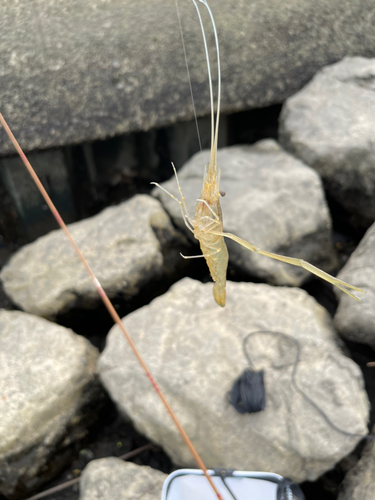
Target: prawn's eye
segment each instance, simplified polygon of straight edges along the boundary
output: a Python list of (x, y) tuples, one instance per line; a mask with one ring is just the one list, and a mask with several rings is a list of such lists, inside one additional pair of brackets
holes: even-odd
[(224, 197), (226, 194), (226, 192), (224, 191), (220, 191), (219, 193), (221, 197)]

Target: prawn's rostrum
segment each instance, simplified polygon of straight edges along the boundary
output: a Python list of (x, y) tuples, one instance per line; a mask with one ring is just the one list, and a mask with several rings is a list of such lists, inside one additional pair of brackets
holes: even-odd
[(206, 56), (209, 82), (211, 107), (211, 150), (209, 163), (205, 167), (201, 196), (197, 200), (194, 219), (190, 217), (185, 198), (181, 188), (175, 166), (172, 164), (181, 198), (180, 200), (157, 183), (152, 182), (179, 203), (185, 224), (200, 244), (202, 255), (196, 256), (181, 256), (186, 259), (201, 257), (205, 258), (214, 282), (213, 293), (214, 298), (218, 305), (224, 307), (226, 300), (226, 277), (228, 262), (228, 253), (224, 237), (231, 239), (249, 250), (286, 263), (302, 268), (332, 284), (357, 301), (362, 301), (352, 293), (352, 290), (362, 293), (366, 293), (365, 291), (336, 278), (305, 261), (301, 259), (284, 256), (263, 250), (255, 245), (235, 235), (223, 232), (223, 221), (220, 203), (220, 197), (225, 196), (225, 192), (220, 190), (220, 169), (216, 163), (219, 121), (221, 88), (221, 77), (217, 31), (211, 10), (206, 0), (199, 0), (208, 10), (214, 32), (217, 56), (218, 80), (217, 114), (215, 123), (213, 98), (212, 79), (205, 32), (200, 12), (196, 1), (192, 0), (198, 15), (202, 33)]

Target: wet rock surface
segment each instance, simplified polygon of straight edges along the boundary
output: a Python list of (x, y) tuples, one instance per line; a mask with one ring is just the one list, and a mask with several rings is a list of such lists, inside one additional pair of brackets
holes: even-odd
[[(186, 278), (173, 286), (168, 293), (125, 318), (124, 324), (133, 334), (134, 340), (208, 467), (226, 466), (246, 470), (271, 470), (299, 481), (315, 479), (351, 451), (367, 431), (368, 402), (359, 368), (342, 353), (328, 315), (325, 310), (303, 291), (299, 290), (241, 283), (228, 283), (227, 304), (225, 309), (218, 309), (211, 296), (211, 287)], [(120, 409), (131, 418), (138, 429), (163, 447), (175, 463), (185, 466), (193, 465), (192, 458), (151, 388), (149, 382), (137, 365), (116, 326), (109, 334), (106, 347), (99, 360), (99, 370), (103, 383)], [(243, 350), (245, 342), (254, 370), (265, 370), (266, 410), (251, 414), (240, 414), (228, 402), (228, 393), (235, 379), (249, 366)], [(258, 333), (246, 339), (250, 333), (260, 331), (272, 333)]]
[[(181, 241), (160, 203), (151, 197), (144, 195), (138, 195), (120, 205), (108, 208), (96, 216), (73, 224), (69, 228), (73, 237), (110, 298), (118, 294), (134, 296), (151, 281), (174, 271), (175, 263), (181, 260), (177, 252), (170, 256), (163, 254), (175, 239)], [(74, 307), (92, 308), (100, 301), (97, 292), (85, 269), (70, 245), (62, 230), (57, 230), (22, 248), (2, 270), (1, 277), (5, 291), (18, 306), (28, 312), (51, 318)]]
[[(221, 188), (227, 193), (221, 201), (224, 223), (224, 231), (234, 234), (268, 251), (304, 259), (329, 272), (334, 269), (336, 261), (331, 238), (331, 221), (319, 176), (313, 170), (284, 151), (274, 140), (263, 140), (252, 146), (237, 146), (218, 150), (217, 162), (221, 169)], [(298, 286), (311, 276), (305, 270), (254, 253), (226, 238), (231, 262), (244, 272), (273, 284)], [(194, 218), (196, 201), (201, 191), (204, 166), (208, 161), (209, 153), (205, 151), (194, 156), (179, 172), (180, 184), (186, 198), (191, 218)], [(186, 234), (191, 235), (184, 223), (179, 204), (158, 187), (151, 193), (162, 201), (163, 205), (174, 221)], [(175, 177), (161, 185), (174, 195), (179, 196)]]
[(335, 292), (339, 299), (339, 305), (334, 318), (334, 323), (335, 327), (342, 336), (351, 341), (368, 344), (375, 348), (375, 241), (375, 224), (373, 224), (367, 232), (345, 266), (338, 275), (339, 278), (348, 282), (352, 283), (366, 291), (366, 295), (358, 294), (363, 301), (357, 302), (351, 299), (341, 292)]
[(41, 484), (58, 472), (69, 457), (69, 447), (72, 442), (82, 439), (85, 434), (88, 423), (94, 418), (93, 407), (99, 408), (101, 391), (95, 374), (98, 352), (87, 340), (71, 331), (48, 321), (22, 312), (0, 310), (0, 493), (9, 498), (16, 498)]
[(117, 458), (112, 457), (93, 461), (84, 469), (80, 484), (80, 493), (79, 500), (159, 500), (161, 493), (163, 483), (167, 475), (159, 471), (146, 466), (141, 466), (120, 460)]
[[(0, 56), (1, 78), (0, 100), (4, 105), (3, 112), (26, 150), (94, 140), (132, 131), (165, 125), (193, 117), (177, 18), (173, 3), (156, 0), (110, 0), (106, 2), (78, 0), (70, 4), (52, 1), (37, 8), (26, 0), (2, 3), (2, 32)], [(367, 1), (335, 0), (310, 3), (293, 0), (280, 7), (279, 1), (217, 1), (212, 7), (219, 33), (223, 81), (223, 112), (229, 112), (279, 103), (299, 89), (322, 67), (349, 55), (375, 56), (373, 27), (375, 7)], [(205, 60), (197, 17), (191, 2), (179, 2), (189, 58), (192, 83), (199, 115), (208, 114), (209, 102)], [(0, 153), (12, 151), (9, 142), (0, 129)], [(209, 37), (212, 32), (207, 22)]]
[(369, 226), (375, 219), (375, 199), (373, 195), (375, 188), (375, 144), (373, 139), (375, 95), (375, 59), (355, 58), (344, 58), (338, 63), (324, 68), (316, 74), (312, 81), (299, 92), (287, 100), (283, 107), (280, 119), (279, 137), (283, 146), (303, 161), (317, 170), (322, 177), (329, 194), (352, 215), (354, 224)]

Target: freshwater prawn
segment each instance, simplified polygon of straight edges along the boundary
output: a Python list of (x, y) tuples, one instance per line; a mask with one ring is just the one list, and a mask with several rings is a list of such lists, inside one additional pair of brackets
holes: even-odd
[[(330, 275), (309, 263), (301, 259), (284, 256), (266, 251), (247, 241), (233, 234), (224, 232), (223, 227), (223, 218), (220, 203), (220, 197), (225, 195), (220, 189), (220, 169), (216, 163), (219, 125), (221, 92), (221, 76), (219, 46), (217, 31), (212, 12), (206, 0), (192, 0), (198, 15), (203, 38), (208, 72), (211, 107), (211, 146), (209, 163), (205, 166), (202, 191), (197, 201), (194, 218), (190, 216), (184, 194), (180, 185), (176, 169), (172, 162), (172, 165), (181, 199), (179, 199), (157, 183), (152, 183), (161, 189), (179, 203), (185, 225), (199, 242), (202, 255), (192, 256), (180, 255), (185, 259), (205, 257), (211, 276), (214, 282), (213, 295), (216, 302), (219, 306), (224, 307), (226, 300), (226, 277), (229, 257), (227, 247), (224, 238), (229, 238), (251, 251), (304, 269), (330, 283), (357, 301), (362, 301), (349, 290), (365, 293), (365, 291)], [(213, 90), (210, 63), (204, 26), (197, 1), (201, 2), (206, 8), (209, 14), (213, 29), (216, 49), (218, 81), (217, 104), (216, 123), (214, 116)], [(186, 60), (185, 46), (183, 42), (184, 51)], [(177, 13), (178, 6), (176, 1)]]

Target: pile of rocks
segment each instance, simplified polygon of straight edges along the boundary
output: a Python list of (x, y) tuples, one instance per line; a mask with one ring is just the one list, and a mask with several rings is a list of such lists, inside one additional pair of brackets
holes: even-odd
[[(375, 346), (375, 223), (375, 207), (372, 195), (375, 181), (374, 145), (372, 140), (371, 105), (374, 101), (375, 61), (353, 57), (320, 71), (309, 85), (285, 103), (280, 120), (280, 144), (269, 139), (250, 146), (238, 146), (219, 150), (218, 158), (222, 171), (224, 229), (270, 251), (300, 257), (332, 273), (339, 263), (332, 242), (332, 223), (323, 188), (348, 211), (350, 223), (368, 231), (338, 276), (368, 293), (360, 303), (337, 291), (338, 307), (334, 319), (306, 291), (296, 288), (312, 277), (306, 272), (252, 253), (230, 241), (228, 245), (231, 262), (249, 280), (250, 275), (267, 283), (227, 283), (227, 306), (222, 310), (213, 301), (209, 285), (185, 277), (151, 303), (126, 316), (124, 323), (208, 467), (226, 466), (239, 469), (274, 471), (298, 481), (314, 480), (347, 456), (367, 433), (369, 405), (361, 371), (349, 357), (337, 333), (354, 342)], [(0, 493), (11, 498), (21, 497), (57, 472), (55, 464), (90, 419), (91, 408), (99, 405), (103, 393), (96, 374), (122, 414), (143, 434), (162, 446), (177, 466), (195, 466), (189, 453), (117, 327), (112, 328), (101, 356), (86, 339), (49, 321), (76, 308), (92, 310), (98, 303), (94, 288), (60, 230), (52, 232), (18, 251), (0, 273), (4, 289), (15, 305), (27, 312), (0, 310)], [(139, 195), (94, 217), (71, 225), (72, 233), (110, 297), (142, 295), (153, 282), (176, 276), (179, 264), (177, 248), (190, 238), (177, 203), (157, 188), (152, 196)], [(81, 481), (81, 499), (159, 498), (165, 474), (111, 458), (90, 463)], [(240, 414), (227, 400), (234, 381), (247, 368), (264, 372), (266, 406), (262, 412)], [(369, 444), (355, 469), (348, 473), (340, 499), (371, 499), (375, 480), (373, 464), (374, 446)], [(178, 174), (192, 214), (201, 185), (203, 167), (209, 153), (203, 151), (192, 158)], [(162, 186), (178, 196), (174, 178)]]

